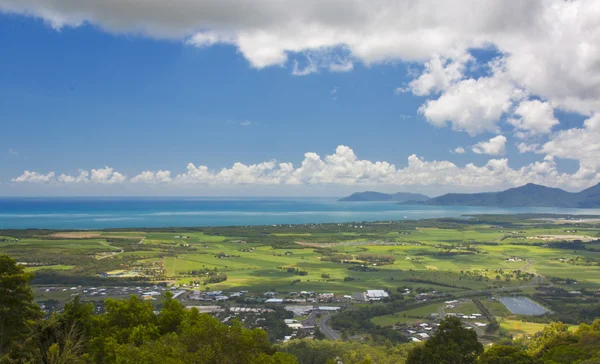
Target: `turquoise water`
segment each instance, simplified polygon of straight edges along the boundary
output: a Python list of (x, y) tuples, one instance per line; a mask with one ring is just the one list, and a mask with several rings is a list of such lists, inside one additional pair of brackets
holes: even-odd
[(521, 208), (508, 208), (402, 205), (397, 205), (392, 202), (340, 202), (332, 198), (141, 198), (81, 198), (0, 198), (0, 228), (31, 228), (86, 229), (136, 227), (158, 227), (254, 225), (324, 223), (458, 217), (467, 214), (547, 213), (600, 215), (600, 209)]

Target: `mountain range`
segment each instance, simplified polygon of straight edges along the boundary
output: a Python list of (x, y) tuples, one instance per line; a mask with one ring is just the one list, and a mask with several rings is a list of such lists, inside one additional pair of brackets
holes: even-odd
[(355, 193), (347, 197), (341, 199), (338, 201), (350, 201), (354, 202), (365, 201), (391, 201), (398, 202), (411, 201), (420, 202), (425, 201), (431, 198), (422, 194), (414, 193), (407, 193), (401, 192), (390, 194), (370, 191), (366, 191), (362, 192)]
[(400, 200), (394, 200), (390, 197), (386, 199), (379, 195), (395, 196), (371, 192), (356, 193), (340, 201), (397, 201), (401, 204), (415, 204), (445, 206), (479, 206), (502, 207), (549, 207), (572, 208), (600, 208), (600, 184), (576, 193), (568, 192), (558, 188), (552, 188), (530, 183), (525, 185), (499, 192), (473, 193), (451, 193), (436, 197), (423, 199), (424, 195), (419, 194), (419, 198), (403, 199), (405, 195), (412, 195), (402, 193)]

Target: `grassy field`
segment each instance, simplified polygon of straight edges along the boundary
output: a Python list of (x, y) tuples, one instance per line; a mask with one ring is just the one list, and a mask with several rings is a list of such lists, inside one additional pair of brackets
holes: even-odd
[[(600, 287), (600, 268), (596, 266), (573, 265), (557, 260), (575, 258), (582, 255), (600, 259), (600, 251), (586, 251), (562, 249), (543, 245), (534, 238), (539, 235), (565, 235), (600, 236), (599, 229), (592, 227), (578, 228), (575, 233), (569, 225), (526, 220), (518, 227), (504, 227), (493, 224), (462, 225), (449, 227), (421, 227), (422, 223), (371, 224), (358, 232), (350, 225), (335, 224), (330, 228), (324, 226), (318, 230), (299, 227), (282, 227), (212, 228), (205, 231), (111, 231), (89, 232), (89, 238), (67, 239), (36, 236), (0, 243), (0, 251), (25, 260), (32, 256), (38, 259), (34, 262), (70, 269), (79, 265), (72, 261), (62, 262), (59, 258), (46, 263), (38, 252), (42, 250), (52, 256), (93, 256), (100, 260), (119, 255), (121, 259), (137, 260), (141, 264), (163, 264), (165, 278), (182, 284), (190, 282), (190, 272), (202, 269), (217, 270), (227, 275), (226, 281), (210, 285), (216, 289), (241, 289), (256, 290), (273, 289), (282, 291), (311, 290), (332, 291), (338, 293), (351, 293), (369, 288), (426, 287), (442, 292), (461, 290), (478, 290), (496, 286), (515, 287), (526, 285), (527, 281), (514, 277), (504, 277), (514, 271), (521, 271), (544, 276), (576, 279), (582, 288)], [(350, 265), (325, 261), (321, 249), (327, 249), (333, 254), (349, 254), (355, 257), (364, 254), (392, 256), (395, 260), (392, 265), (374, 266), (367, 272), (349, 270)], [(127, 250), (122, 245), (111, 242), (109, 238), (116, 238), (143, 241), (141, 250)], [(287, 272), (287, 268), (294, 268), (307, 273), (302, 276)], [(294, 243), (309, 241), (312, 246), (302, 246)], [(81, 233), (71, 233), (75, 236), (86, 236)]]
[[(503, 287), (533, 290), (536, 284), (554, 281), (556, 287), (572, 290), (574, 286), (562, 282), (569, 279), (578, 281), (576, 288), (600, 289), (600, 262), (600, 242), (590, 242), (576, 249), (535, 238), (541, 235), (563, 236), (568, 235), (600, 237), (600, 226), (549, 222), (509, 216), (478, 217), (475, 224), (462, 219), (362, 223), (358, 231), (355, 224), (342, 224), (229, 227), (173, 230), (165, 229), (43, 233), (34, 230), (19, 232), (16, 237), (0, 230), (0, 253), (9, 254), (19, 261), (44, 265), (29, 269), (39, 275), (51, 270), (63, 274), (86, 278), (117, 270), (145, 270), (151, 281), (167, 281), (171, 283), (187, 284), (204, 280), (208, 271), (226, 275), (227, 280), (203, 285), (203, 289), (295, 292), (303, 290), (349, 294), (370, 289), (422, 289), (439, 292), (468, 292)], [(494, 302), (485, 301), (485, 305), (497, 316), (506, 316), (506, 309)], [(391, 264), (360, 260), (363, 255), (391, 257)], [(327, 257), (347, 255), (353, 264), (330, 261)], [(593, 260), (590, 264), (570, 264), (579, 257)]]
[(69, 265), (52, 265), (48, 266), (28, 267), (27, 266), (25, 270), (29, 272), (34, 272), (41, 269), (60, 270), (69, 270), (73, 268), (75, 266)]
[[(545, 221), (509, 215), (505, 216), (479, 216), (472, 220), (451, 219), (345, 224), (324, 224), (193, 228), (185, 229), (146, 229), (60, 232), (29, 230), (17, 231), (0, 231), (0, 254), (9, 254), (19, 262), (31, 264), (26, 270), (34, 274), (34, 290), (37, 302), (66, 301), (73, 295), (71, 287), (109, 287), (165, 284), (204, 290), (247, 291), (261, 297), (266, 290), (284, 294), (301, 291), (332, 292), (339, 296), (375, 289), (387, 289), (398, 301), (411, 303), (407, 308), (384, 311), (387, 315), (369, 317), (370, 322), (383, 327), (433, 321), (431, 314), (450, 313), (472, 315), (481, 311), (471, 300), (475, 295), (498, 320), (502, 334), (515, 336), (530, 335), (542, 329), (546, 324), (528, 322), (526, 317), (512, 315), (501, 302), (488, 298), (510, 290), (538, 298), (545, 288), (565, 293), (557, 299), (550, 294), (546, 306), (556, 302), (557, 307), (592, 307), (600, 302), (594, 293), (600, 290), (600, 242), (592, 241), (576, 244), (570, 241), (547, 239), (540, 236), (576, 236), (600, 238), (600, 225)], [(417, 303), (416, 295), (422, 291), (432, 295), (445, 294), (462, 301), (454, 307), (447, 307), (445, 298), (413, 308)], [(571, 296), (568, 291), (583, 291), (587, 295)], [(469, 322), (488, 322), (479, 316)], [(90, 300), (101, 300), (107, 297), (93, 296)], [(399, 297), (407, 288), (411, 294)], [(115, 299), (124, 297), (115, 291)], [(120, 275), (116, 278), (104, 278), (111, 275)], [(62, 286), (54, 290), (46, 287)]]
[[(500, 329), (503, 333), (507, 335), (511, 335), (514, 337), (526, 336), (530, 336), (540, 331), (542, 331), (547, 324), (536, 323), (518, 320), (506, 319), (502, 319), (500, 322)], [(575, 325), (570, 325), (568, 330), (574, 330), (579, 326)]]
[(393, 314), (373, 317), (371, 320), (372, 324), (383, 326), (392, 326), (396, 324), (415, 323), (431, 320), (430, 319), (431, 314), (439, 314), (441, 308), (446, 305), (443, 303), (436, 303), (417, 308), (403, 311)]

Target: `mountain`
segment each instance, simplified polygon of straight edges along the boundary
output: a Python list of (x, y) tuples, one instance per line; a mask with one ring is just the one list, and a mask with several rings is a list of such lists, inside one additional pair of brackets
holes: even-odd
[(422, 194), (414, 193), (408, 193), (400, 192), (392, 194), (381, 193), (377, 192), (370, 191), (361, 192), (355, 193), (347, 197), (341, 199), (338, 201), (349, 201), (353, 202), (360, 201), (389, 201), (400, 202), (412, 200), (421, 202), (430, 199), (429, 197)]
[(582, 191), (577, 194), (579, 198), (579, 207), (585, 208), (589, 208), (600, 207), (600, 183), (583, 191)]
[[(428, 205), (455, 206), (484, 206), (507, 207), (560, 207), (583, 208), (595, 208), (600, 207), (600, 184), (577, 193), (568, 192), (561, 189), (548, 187), (529, 183), (529, 184), (499, 192), (464, 194), (450, 193), (421, 202), (421, 204)], [(408, 204), (407, 201), (402, 204)]]

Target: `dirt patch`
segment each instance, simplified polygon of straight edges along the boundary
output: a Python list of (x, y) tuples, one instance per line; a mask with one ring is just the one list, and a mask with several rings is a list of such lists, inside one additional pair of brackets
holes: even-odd
[(373, 241), (350, 241), (330, 243), (303, 242), (296, 241), (295, 243), (302, 246), (318, 248), (328, 248), (340, 246), (390, 246), (405, 245), (402, 243), (393, 242)]
[(562, 240), (563, 241), (572, 241), (579, 240), (583, 242), (587, 242), (597, 240), (597, 238), (592, 237), (588, 236), (570, 235), (537, 235), (533, 237), (528, 237), (528, 239), (532, 239), (548, 241)]
[(62, 232), (58, 233), (54, 233), (49, 236), (54, 238), (71, 239), (80, 239), (103, 238), (114, 238), (135, 239), (143, 239), (143, 236), (136, 236), (104, 235), (99, 234), (101, 233), (92, 232)]
[(63, 238), (70, 239), (68, 238), (77, 239), (81, 239), (94, 238), (101, 237), (101, 234), (92, 232), (63, 232), (59, 233), (55, 233), (50, 235), (51, 237), (58, 238)]

